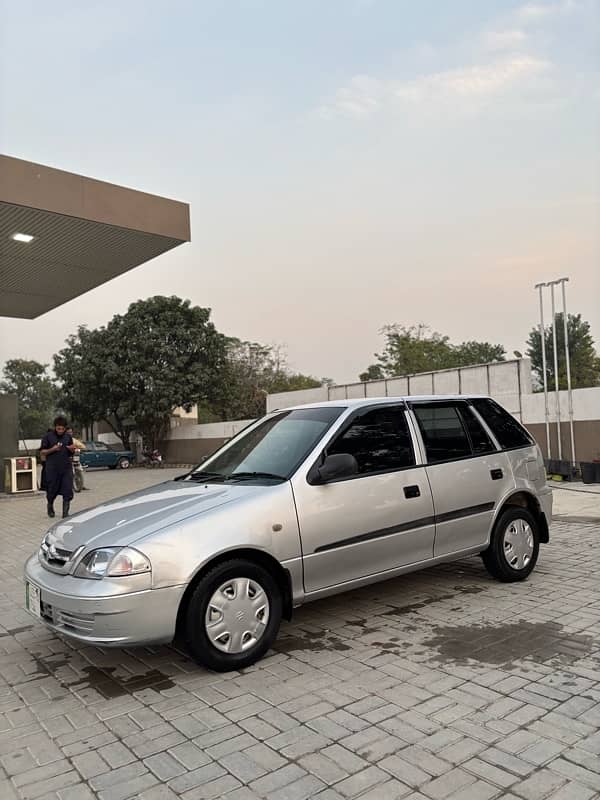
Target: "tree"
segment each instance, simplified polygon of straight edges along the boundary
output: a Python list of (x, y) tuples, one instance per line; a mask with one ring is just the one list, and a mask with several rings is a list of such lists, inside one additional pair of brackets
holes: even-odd
[(384, 352), (375, 354), (383, 371), (386, 376), (403, 375), (442, 369), (448, 367), (451, 356), (451, 349), (449, 343), (449, 337), (430, 331), (429, 327), (423, 324), (408, 327), (395, 324), (385, 326), (382, 331), (386, 341)]
[[(572, 388), (582, 388), (600, 385), (600, 358), (595, 350), (589, 322), (582, 320), (581, 314), (569, 314), (567, 320)], [(527, 354), (532, 363), (532, 369), (537, 380), (538, 388), (543, 387), (543, 367), (541, 341), (539, 326), (531, 330), (527, 341), (528, 347)], [(567, 389), (565, 346), (563, 313), (559, 311), (556, 315), (557, 348), (559, 389)], [(549, 388), (554, 389), (554, 352), (552, 330), (552, 325), (545, 327), (546, 367), (546, 375)]]
[(18, 401), (19, 421), (21, 436), (25, 438), (40, 438), (51, 424), (56, 406), (57, 394), (56, 386), (47, 373), (48, 365), (32, 360), (18, 359), (13, 359), (6, 362), (3, 372), (5, 378), (0, 384), (0, 391), (17, 395)]
[(385, 376), (382, 366), (379, 364), (372, 364), (364, 372), (359, 375), (359, 380), (363, 382), (374, 380), (383, 380)]
[(125, 425), (125, 411), (120, 390), (114, 382), (106, 380), (106, 368), (110, 358), (109, 338), (105, 328), (90, 330), (85, 326), (80, 326), (76, 333), (67, 338), (65, 347), (54, 356), (55, 370), (60, 380), (60, 403), (67, 410), (75, 423), (82, 427), (101, 420), (107, 422), (123, 443), (124, 447), (128, 448), (131, 425)]
[(323, 384), (322, 380), (289, 370), (283, 348), (279, 346), (268, 346), (253, 342), (243, 341), (233, 337), (227, 339), (227, 353), (216, 391), (208, 410), (222, 420), (233, 419), (255, 418), (265, 414), (267, 394), (317, 387)]
[(312, 376), (292, 372), (286, 373), (285, 372), (278, 375), (274, 375), (267, 394), (275, 393), (297, 391), (306, 389), (317, 388), (321, 386), (326, 382), (322, 379), (320, 380)]
[(428, 325), (406, 326), (394, 324), (385, 326), (381, 331), (385, 338), (385, 347), (382, 353), (375, 354), (379, 363), (370, 365), (366, 371), (359, 376), (361, 380), (376, 380), (388, 377), (426, 372), (505, 360), (505, 351), (503, 346), (484, 342), (470, 341), (457, 345), (452, 345), (448, 337), (431, 330)]
[(501, 345), (496, 345), (486, 342), (468, 341), (453, 347), (453, 351), (456, 362), (454, 366), (469, 366), (504, 361), (506, 357), (506, 353), (505, 348)]
[(55, 370), (62, 383), (62, 397), (65, 405), (78, 420), (84, 416), (106, 421), (127, 448), (131, 430), (136, 429), (142, 434), (145, 446), (155, 448), (167, 432), (172, 411), (178, 406), (189, 410), (194, 404), (206, 402), (213, 396), (223, 370), (226, 354), (226, 341), (210, 321), (210, 309), (192, 306), (189, 301), (174, 297), (157, 296), (132, 303), (125, 315), (116, 315), (105, 327), (92, 331), (82, 328), (67, 340), (67, 346), (55, 356)]

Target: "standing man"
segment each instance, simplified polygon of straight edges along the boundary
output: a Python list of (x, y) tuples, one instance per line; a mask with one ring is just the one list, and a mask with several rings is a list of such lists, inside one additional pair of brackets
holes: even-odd
[[(45, 492), (46, 490), (46, 457), (41, 455), (41, 450), (38, 451), (39, 459), (42, 466), (41, 472), (40, 483), (40, 489)], [(54, 428), (47, 428), (47, 434), (52, 432)]]
[(71, 458), (76, 448), (71, 435), (67, 433), (67, 419), (63, 416), (58, 416), (54, 421), (54, 429), (42, 439), (40, 453), (46, 460), (45, 476), (47, 500), (47, 513), (50, 518), (55, 518), (54, 501), (58, 495), (62, 495), (63, 501), (63, 518), (69, 517), (70, 503), (73, 497), (73, 471)]
[(68, 425), (66, 433), (71, 435), (75, 449), (72, 459), (73, 467), (76, 475), (80, 483), (81, 490), (86, 490), (84, 478), (84, 470), (80, 458), (80, 451), (87, 449), (84, 443), (76, 437), (72, 427)]

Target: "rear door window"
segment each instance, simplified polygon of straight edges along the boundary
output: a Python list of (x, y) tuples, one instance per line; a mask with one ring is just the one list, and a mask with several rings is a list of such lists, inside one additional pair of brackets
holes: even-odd
[(493, 400), (486, 398), (477, 398), (472, 400), (472, 405), (488, 426), (503, 449), (512, 449), (531, 446), (533, 442), (532, 438), (516, 419)]
[(419, 426), (425, 447), (428, 463), (435, 463), (473, 456), (471, 445), (464, 425), (457, 404), (433, 403), (431, 404), (414, 404), (413, 410)]

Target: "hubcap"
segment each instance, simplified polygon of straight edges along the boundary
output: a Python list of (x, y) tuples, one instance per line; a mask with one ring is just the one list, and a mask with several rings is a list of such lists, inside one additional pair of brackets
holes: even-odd
[(522, 519), (517, 519), (510, 522), (505, 531), (503, 542), (504, 555), (508, 563), (513, 569), (520, 570), (525, 568), (531, 560), (534, 549), (534, 538), (532, 529), (528, 522)]
[(268, 623), (269, 615), (269, 603), (266, 593), (257, 582), (247, 578), (239, 577), (223, 583), (211, 597), (206, 610), (205, 621), (206, 632), (213, 645), (222, 652), (234, 654), (248, 650), (261, 639)]

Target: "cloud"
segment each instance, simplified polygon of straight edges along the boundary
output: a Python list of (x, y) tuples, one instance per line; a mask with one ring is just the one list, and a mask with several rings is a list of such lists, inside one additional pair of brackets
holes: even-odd
[(363, 118), (385, 109), (402, 103), (421, 104), (433, 104), (441, 101), (484, 98), (496, 95), (515, 87), (524, 88), (533, 79), (548, 72), (552, 67), (548, 61), (527, 55), (511, 55), (486, 64), (469, 66), (423, 75), (409, 81), (379, 80), (366, 75), (359, 75), (352, 78), (347, 85), (337, 90), (334, 101), (320, 109), (323, 117), (344, 116)]
[(525, 55), (515, 55), (484, 65), (477, 65), (440, 72), (436, 74), (421, 77), (413, 81), (399, 85), (396, 89), (396, 96), (420, 100), (432, 99), (436, 96), (484, 96), (497, 93), (524, 80), (548, 70), (551, 65), (547, 61)]
[(535, 23), (549, 17), (561, 14), (567, 14), (582, 8), (582, 2), (579, 0), (562, 0), (559, 2), (541, 3), (535, 2), (529, 2), (520, 7), (516, 11), (516, 17), (524, 23)]
[(516, 13), (518, 17), (525, 21), (534, 20), (538, 20), (556, 12), (558, 8), (558, 4), (527, 3), (519, 8)]
[(568, 89), (565, 76), (547, 57), (550, 42), (559, 36), (563, 20), (569, 14), (585, 15), (597, 0), (553, 0), (546, 2), (532, 0), (496, 19), (495, 25), (472, 35), (466, 40), (432, 52), (429, 45), (427, 62), (440, 64), (442, 58), (451, 59), (460, 66), (429, 72), (422, 59), (413, 59), (413, 67), (422, 73), (407, 79), (358, 74), (350, 78), (346, 84), (337, 89), (329, 101), (316, 110), (322, 118), (346, 117), (365, 120), (378, 113), (411, 104), (435, 112), (439, 108), (445, 110), (448, 102), (453, 102), (453, 111), (476, 112), (487, 98), (520, 99), (526, 97), (529, 108), (537, 102), (550, 109)]
[(488, 31), (483, 34), (483, 40), (485, 48), (490, 51), (495, 51), (508, 50), (513, 51), (524, 48), (528, 40), (528, 35), (523, 30), (517, 29)]

